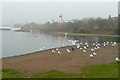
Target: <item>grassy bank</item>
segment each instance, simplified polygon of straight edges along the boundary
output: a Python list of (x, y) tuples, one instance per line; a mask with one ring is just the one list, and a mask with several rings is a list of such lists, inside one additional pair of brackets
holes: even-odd
[(2, 69), (3, 74), (2, 72), (2, 78), (22, 78), (23, 76), (21, 73), (16, 70), (12, 69), (11, 69), (5, 68), (7, 69)]
[(89, 77), (96, 78), (107, 78), (105, 77), (110, 78), (114, 78), (118, 77), (118, 63), (116, 62), (112, 62), (114, 63), (104, 64), (100, 64), (87, 66), (83, 68), (83, 73), (79, 74), (86, 77), (88, 77), (91, 78)]
[[(76, 36), (96, 36), (109, 37), (120, 37), (120, 36), (112, 34), (98, 34), (86, 33), (76, 33), (68, 32), (59, 32), (46, 30), (33, 30), (33, 32), (53, 32), (59, 34), (65, 35), (65, 33), (67, 33), (67, 35)], [(28, 31), (21, 31), (24, 32), (30, 32)]]
[[(101, 64), (91, 65), (83, 67), (82, 72), (77, 74), (69, 73), (58, 71), (53, 70), (45, 73), (33, 74), (29, 77), (36, 78), (117, 78), (118, 76), (118, 63), (116, 62), (111, 62), (113, 63), (105, 64)], [(20, 78), (24, 76), (26, 76), (13, 69), (3, 69), (3, 78)]]
[[(81, 33), (73, 33), (67, 32), (67, 35), (78, 36), (95, 36), (108, 37), (120, 37), (120, 36), (116, 35), (104, 34), (93, 34)], [(57, 32), (60, 34), (65, 35), (65, 32)]]

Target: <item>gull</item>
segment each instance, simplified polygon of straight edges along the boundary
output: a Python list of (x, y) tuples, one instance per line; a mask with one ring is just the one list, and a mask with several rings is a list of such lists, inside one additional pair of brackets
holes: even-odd
[(88, 45), (87, 41), (86, 43), (85, 41), (85, 45)]
[(57, 51), (60, 49), (56, 48), (56, 52)]
[(90, 57), (93, 58), (94, 57), (93, 54), (90, 54)]
[(93, 47), (95, 44), (96, 43), (93, 43)]
[(120, 61), (120, 60), (117, 56), (115, 60), (117, 61)]
[(80, 44), (81, 45), (82, 45), (81, 41)]
[(80, 44), (75, 45), (78, 47), (76, 48), (80, 48)]
[(86, 51), (87, 50), (83, 50), (84, 54)]
[(94, 51), (93, 54), (94, 55), (96, 56), (97, 55)]
[(61, 54), (60, 50), (59, 52), (58, 50), (58, 54)]
[(115, 45), (116, 45), (116, 42), (112, 43)]
[(97, 45), (97, 49), (100, 49), (99, 45), (98, 47)]
[(110, 43), (107, 41), (106, 45), (108, 45)]
[(91, 51), (95, 51), (92, 47)]
[(94, 47), (94, 50), (97, 50), (99, 48)]
[(73, 40), (74, 42), (78, 42), (80, 40)]
[(80, 48), (81, 51), (83, 48)]
[(62, 46), (65, 46), (63, 43)]
[(77, 41), (79, 40), (73, 40), (70, 42), (75, 43), (79, 42)]
[(72, 42), (72, 45), (76, 45), (76, 43), (74, 42)]
[(116, 42), (113, 42), (112, 46), (113, 48), (116, 44)]
[(67, 52), (70, 53), (70, 51), (71, 50), (67, 49)]
[(89, 46), (87, 43), (86, 47), (88, 48)]
[(100, 46), (99, 42), (97, 45)]
[(114, 47), (114, 44), (110, 45), (113, 47)]
[(70, 42), (73, 40), (68, 40)]
[(113, 43), (112, 41), (111, 44)]
[(55, 53), (55, 50), (52, 50), (52, 53)]
[(84, 45), (84, 49), (87, 49), (86, 45), (85, 47)]
[(77, 45), (77, 49), (78, 48), (81, 46)]
[(26, 78), (31, 78), (29, 76)]
[(65, 33), (65, 36), (67, 36), (67, 33)]
[(41, 47), (40, 50), (43, 50)]
[(104, 41), (103, 45), (105, 48), (106, 45)]

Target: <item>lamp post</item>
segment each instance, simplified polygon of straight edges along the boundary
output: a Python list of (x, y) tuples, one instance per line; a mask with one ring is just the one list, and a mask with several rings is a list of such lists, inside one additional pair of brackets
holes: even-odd
[[(63, 15), (59, 15), (60, 21), (60, 27), (62, 27), (63, 17)], [(62, 28), (60, 29), (61, 35), (61, 48), (62, 46)]]

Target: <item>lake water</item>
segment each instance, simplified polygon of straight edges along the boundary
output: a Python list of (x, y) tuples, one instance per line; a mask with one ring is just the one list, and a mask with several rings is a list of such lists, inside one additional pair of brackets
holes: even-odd
[(29, 52), (41, 51), (40, 50), (40, 48), (51, 49), (49, 48), (61, 47), (61, 44), (64, 44), (64, 46), (72, 45), (70, 44), (72, 43), (67, 40), (79, 40), (81, 42), (90, 42), (88, 43), (95, 42), (111, 41), (115, 41), (116, 39), (117, 38), (106, 37), (108, 38), (104, 37), (93, 37), (77, 36), (63, 36), (56, 34), (52, 32), (36, 32), (38, 33), (32, 32), (34, 33), (28, 32), (15, 32), (7, 30), (0, 30), (0, 50), (2, 54), (0, 57), (5, 57), (17, 55), (25, 54)]

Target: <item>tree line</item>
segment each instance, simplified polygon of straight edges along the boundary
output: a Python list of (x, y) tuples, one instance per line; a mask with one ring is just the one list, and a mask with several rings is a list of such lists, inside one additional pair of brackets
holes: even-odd
[(51, 22), (53, 23), (47, 22), (43, 24), (38, 24), (33, 22), (29, 23), (25, 23), (27, 24), (21, 26), (21, 30), (24, 31), (36, 30), (37, 32), (37, 30), (40, 31), (40, 30), (49, 31), (65, 32), (80, 33), (85, 33), (100, 34), (118, 34), (120, 31), (117, 30), (119, 30), (118, 25), (119, 24), (120, 26), (120, 15), (117, 17), (112, 17), (110, 16), (107, 18), (102, 19), (104, 18), (85, 18), (80, 20), (76, 19), (70, 20), (72, 21), (65, 22), (59, 23), (61, 22)]

